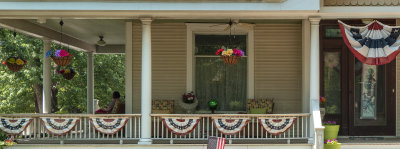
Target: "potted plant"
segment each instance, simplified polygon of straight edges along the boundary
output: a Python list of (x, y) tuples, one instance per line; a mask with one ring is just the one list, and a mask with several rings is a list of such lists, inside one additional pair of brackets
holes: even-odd
[(338, 134), (340, 126), (341, 125), (337, 125), (335, 121), (325, 121), (327, 122), (323, 122), (323, 126), (325, 127), (324, 132), (324, 140), (335, 139), (337, 139)]
[(222, 49), (217, 50), (216, 55), (221, 55), (222, 60), (223, 59), (225, 63), (229, 65), (236, 64), (238, 60), (241, 56), (244, 56), (244, 52), (242, 50), (238, 49), (224, 49), (220, 48)]
[(182, 99), (180, 103), (179, 101), (180, 106), (184, 109), (185, 109), (187, 114), (190, 114), (194, 113), (195, 110), (198, 104), (198, 102), (195, 97), (196, 97), (193, 91), (191, 92), (185, 93), (182, 95)]
[(66, 68), (68, 69), (63, 69), (57, 72), (62, 75), (63, 75), (64, 78), (68, 80), (70, 80), (75, 76), (76, 72), (71, 68)]
[(320, 107), (320, 110), (321, 120), (323, 120), (326, 113), (325, 105), (326, 103), (326, 98), (324, 97), (320, 97), (319, 103)]
[(218, 103), (219, 102), (215, 99), (211, 99), (210, 101), (209, 99), (208, 105), (210, 109), (212, 112), (212, 114), (214, 114), (216, 109), (217, 109)]
[(57, 49), (59, 50), (55, 50), (55, 52), (52, 50), (47, 51), (46, 53), (46, 57), (51, 57), (58, 66), (65, 66), (69, 64), (71, 59), (72, 59), (72, 54), (71, 54), (65, 50), (63, 49)]
[(341, 149), (341, 143), (337, 142), (339, 141), (335, 139), (329, 139), (324, 142), (325, 143), (324, 145), (324, 149)]
[(26, 60), (21, 59), (23, 58), (17, 57), (11, 57), (7, 58), (7, 60), (3, 61), (2, 64), (7, 66), (11, 71), (16, 72), (20, 71), (26, 63)]

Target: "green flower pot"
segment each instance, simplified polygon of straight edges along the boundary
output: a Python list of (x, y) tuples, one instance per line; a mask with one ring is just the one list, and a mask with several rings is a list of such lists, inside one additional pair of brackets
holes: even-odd
[(324, 144), (324, 149), (341, 149), (341, 143), (337, 143), (339, 144)]
[(333, 139), (337, 139), (338, 134), (340, 126), (341, 125), (324, 125), (325, 128), (324, 133), (324, 140)]

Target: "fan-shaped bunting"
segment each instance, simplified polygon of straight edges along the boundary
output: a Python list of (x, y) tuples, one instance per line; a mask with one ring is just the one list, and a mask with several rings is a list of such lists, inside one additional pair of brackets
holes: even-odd
[(345, 24), (338, 20), (344, 42), (355, 56), (358, 59), (363, 63), (370, 65), (381, 65), (392, 62), (399, 53), (400, 41), (399, 37), (400, 33), (400, 26), (394, 26), (394, 27), (383, 24), (376, 20), (363, 27), (356, 27)]
[(0, 128), (1, 130), (9, 135), (17, 135), (19, 134), (26, 129), (27, 126), (31, 123), (32, 119), (33, 118), (6, 118), (2, 117), (1, 119), (0, 117)]
[(273, 135), (278, 135), (283, 133), (287, 131), (293, 125), (297, 118), (295, 117), (284, 117), (280, 118), (270, 117), (260, 117), (258, 118), (261, 125), (267, 132)]
[(79, 121), (79, 118), (58, 118), (42, 117), (44, 118), (40, 118), (42, 123), (47, 130), (51, 133), (55, 135), (64, 135), (70, 132), (76, 125)]
[(163, 117), (162, 120), (163, 123), (166, 128), (168, 128), (169, 131), (177, 135), (185, 135), (191, 133), (197, 125), (200, 120), (200, 117)]
[(249, 121), (249, 118), (228, 118), (220, 117), (217, 117), (213, 118), (213, 123), (215, 127), (216, 127), (218, 131), (226, 135), (233, 135), (239, 132), (246, 126)]
[(89, 118), (92, 125), (95, 129), (101, 133), (111, 135), (116, 133), (120, 131), (126, 124), (129, 119), (130, 118), (122, 117), (117, 118), (115, 117), (111, 118), (107, 117), (93, 117)]

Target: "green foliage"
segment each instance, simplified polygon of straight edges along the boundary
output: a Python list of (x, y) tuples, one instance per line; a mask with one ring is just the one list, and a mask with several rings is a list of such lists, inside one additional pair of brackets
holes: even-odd
[[(4, 65), (0, 65), (0, 113), (35, 113), (35, 94), (33, 84), (37, 84), (42, 85), (43, 44), (42, 40), (19, 34), (14, 39), (12, 31), (0, 28), (0, 59), (4, 60), (11, 56), (18, 56), (28, 61), (26, 65), (20, 72), (12, 72)], [(69, 80), (64, 79), (61, 74), (57, 74), (58, 69), (52, 60), (52, 88), (57, 91), (57, 102), (56, 109), (60, 110), (55, 113), (82, 113), (86, 112), (87, 94), (87, 53), (73, 50), (68, 51), (74, 55), (72, 62), (68, 65), (59, 69), (69, 68), (73, 68), (77, 73), (73, 79)], [(124, 55), (95, 55), (94, 59), (95, 71), (95, 98), (100, 100), (102, 105), (108, 104), (111, 99), (112, 91), (119, 91), (123, 97), (124, 93), (124, 76), (125, 72), (124, 59)], [(53, 44), (51, 49), (58, 49), (61, 47)], [(65, 50), (69, 47), (63, 47)]]

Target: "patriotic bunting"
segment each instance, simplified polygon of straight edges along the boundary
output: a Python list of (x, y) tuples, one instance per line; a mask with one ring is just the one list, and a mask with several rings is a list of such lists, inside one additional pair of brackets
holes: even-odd
[(9, 135), (17, 135), (19, 134), (26, 129), (27, 126), (31, 123), (32, 119), (33, 118), (6, 118), (2, 117), (1, 119), (0, 117), (0, 128), (1, 130)]
[(363, 27), (356, 27), (345, 24), (338, 20), (344, 42), (355, 56), (358, 59), (363, 63), (370, 65), (381, 65), (392, 62), (399, 53), (400, 41), (399, 37), (400, 33), (400, 26), (394, 26), (394, 27), (383, 24), (376, 20)]
[(228, 118), (218, 117), (214, 117), (213, 119), (213, 123), (215, 127), (220, 132), (226, 135), (233, 135), (237, 133), (243, 129), (247, 124), (249, 122), (249, 118)]
[(169, 131), (177, 135), (185, 135), (191, 133), (200, 121), (200, 117), (164, 117), (163, 116), (162, 121), (165, 127), (167, 127)]
[(101, 133), (111, 135), (116, 133), (120, 131), (126, 124), (129, 119), (129, 118), (122, 117), (118, 118), (100, 117), (91, 117), (93, 118), (89, 118), (92, 125), (95, 129)]
[(259, 122), (267, 132), (273, 135), (278, 135), (283, 133), (287, 131), (293, 125), (297, 118), (293, 117), (274, 118), (270, 117), (259, 117)]
[(76, 126), (79, 121), (79, 118), (58, 118), (42, 117), (44, 118), (40, 118), (42, 123), (47, 130), (51, 133), (55, 135), (64, 135), (68, 133)]

